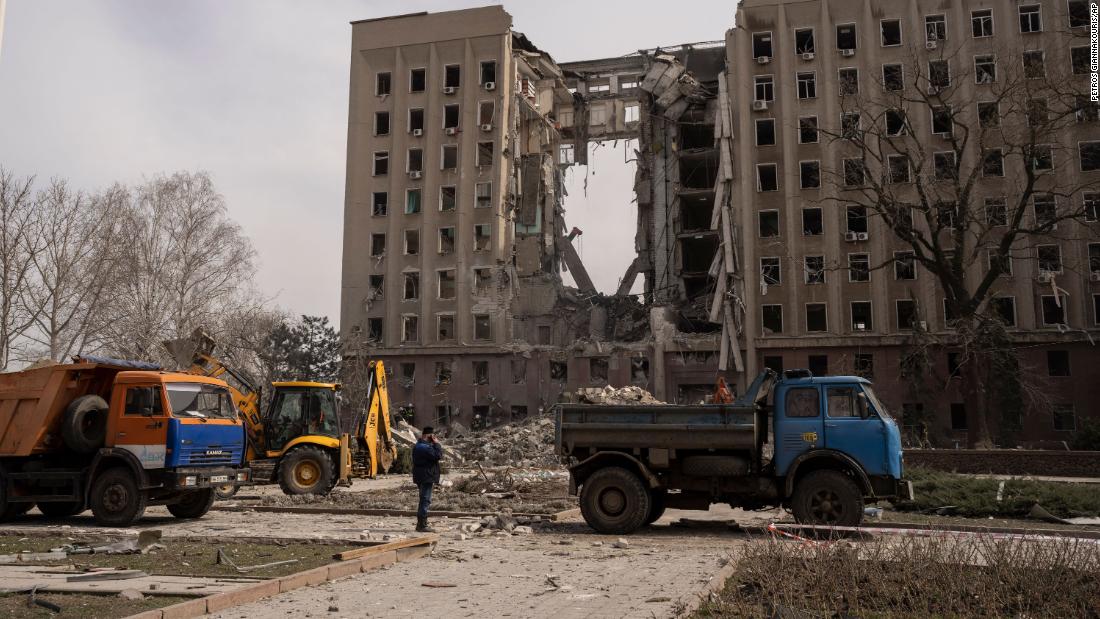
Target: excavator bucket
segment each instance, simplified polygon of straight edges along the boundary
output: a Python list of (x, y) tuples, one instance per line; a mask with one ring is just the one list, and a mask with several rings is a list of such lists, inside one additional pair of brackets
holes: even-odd
[(162, 342), (164, 346), (180, 368), (188, 368), (200, 363), (203, 356), (211, 356), (215, 348), (215, 340), (200, 327), (195, 329), (191, 336)]

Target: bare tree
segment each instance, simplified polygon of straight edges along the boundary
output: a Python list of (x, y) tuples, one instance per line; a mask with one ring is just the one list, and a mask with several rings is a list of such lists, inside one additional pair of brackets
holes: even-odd
[[(1028, 373), (1021, 369), (1013, 337), (1006, 329), (1002, 308), (994, 300), (1015, 261), (1038, 261), (1042, 280), (1050, 285), (1058, 306), (1064, 308), (1065, 292), (1057, 287), (1056, 274), (1080, 267), (1065, 260), (1057, 243), (1086, 237), (1086, 221), (1097, 215), (1083, 194), (1100, 188), (1094, 169), (1100, 168), (1100, 152), (1079, 148), (1073, 135), (1076, 129), (1097, 121), (1097, 107), (1088, 101), (1084, 80), (1052, 62), (1044, 65), (1041, 57), (1003, 49), (973, 58), (941, 41), (936, 52), (912, 51), (904, 64), (884, 66), (878, 84), (856, 86), (841, 76), (843, 117), (840, 131), (823, 131), (841, 157), (836, 168), (821, 175), (833, 201), (853, 215), (879, 221), (892, 232), (896, 253), (870, 266), (878, 269), (918, 265), (935, 279), (951, 331), (936, 334), (922, 328), (917, 315), (913, 325), (923, 342), (959, 350), (959, 370), (964, 376), (971, 445), (991, 445), (989, 420), (997, 407), (993, 391), (1007, 372), (1013, 374), (1022, 397), (1042, 395), (1027, 385)], [(930, 315), (939, 314), (939, 307), (917, 309)]]
[(31, 277), (35, 258), (41, 249), (40, 240), (33, 234), (36, 211), (34, 203), (32, 177), (18, 178), (9, 170), (0, 167), (0, 371), (5, 371), (10, 361), (13, 347), (26, 330), (32, 326), (35, 315), (21, 303), (22, 293)]

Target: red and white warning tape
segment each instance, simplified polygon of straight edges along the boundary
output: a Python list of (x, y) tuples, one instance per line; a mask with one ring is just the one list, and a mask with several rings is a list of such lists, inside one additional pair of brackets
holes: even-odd
[(1037, 535), (1017, 533), (965, 531), (919, 528), (881, 527), (861, 527), (785, 524), (779, 524), (772, 522), (767, 527), (768, 531), (776, 535), (815, 545), (832, 542), (810, 539), (790, 532), (783, 529), (808, 530), (850, 533), (881, 533), (904, 536), (929, 537), (982, 538), (1004, 540), (1039, 541), (1072, 541), (1100, 544), (1100, 539), (1085, 538), (1068, 536)]

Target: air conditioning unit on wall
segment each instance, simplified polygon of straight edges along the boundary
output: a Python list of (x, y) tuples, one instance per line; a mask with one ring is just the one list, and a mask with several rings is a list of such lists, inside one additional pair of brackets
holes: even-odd
[(422, 171), (418, 170), (413, 170), (408, 172), (408, 174), (411, 179), (418, 179), (422, 178)]
[(937, 49), (938, 45), (937, 41), (933, 40), (931, 41), (927, 41), (926, 44), (926, 49), (929, 50), (933, 50)]
[(771, 59), (771, 57), (767, 56), (760, 56), (756, 58), (756, 60), (757, 64), (764, 65), (770, 63)]
[(496, 86), (496, 82), (488, 81), (483, 84), (483, 88), (487, 91), (491, 91), (495, 90)]
[(1093, 282), (1100, 282), (1100, 271), (1091, 271), (1090, 274), (1090, 281)]
[(446, 128), (445, 129), (445, 134), (449, 136), (453, 136), (457, 134), (459, 128), (455, 127), (448, 127)]
[(767, 101), (761, 100), (754, 100), (753, 103), (753, 111), (766, 111), (768, 108)]
[(455, 94), (457, 88), (448, 86), (443, 88), (443, 93), (446, 95), (451, 95)]
[(801, 54), (801, 59), (804, 61), (812, 61), (815, 57), (813, 52), (806, 52)]
[(411, 134), (415, 137), (421, 137), (423, 134), (423, 129), (422, 129), (416, 128), (418, 129), (412, 129)]
[(841, 49), (840, 53), (842, 57), (853, 57), (855, 54), (855, 50), (853, 49)]
[(858, 240), (857, 232), (847, 231), (844, 236), (845, 242), (854, 242)]

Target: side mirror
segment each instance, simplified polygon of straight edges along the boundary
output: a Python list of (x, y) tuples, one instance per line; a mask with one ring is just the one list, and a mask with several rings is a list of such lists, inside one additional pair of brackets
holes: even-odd
[(145, 406), (141, 408), (141, 416), (151, 417), (154, 415), (153, 406)]
[(857, 400), (861, 419), (868, 419), (871, 415), (870, 406), (866, 396), (864, 393), (860, 392)]

